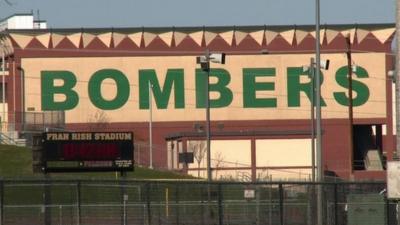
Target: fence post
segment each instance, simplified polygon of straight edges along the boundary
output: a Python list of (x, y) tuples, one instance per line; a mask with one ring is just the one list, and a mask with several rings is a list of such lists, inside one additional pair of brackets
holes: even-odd
[(63, 214), (62, 212), (63, 208), (62, 210), (62, 205), (59, 205), (59, 225), (62, 225), (63, 223), (63, 218), (62, 220)]
[(176, 187), (176, 197), (175, 195), (176, 203), (176, 224), (179, 225), (180, 221), (179, 220), (179, 186), (181, 185), (177, 184)]
[(41, 117), (42, 121), (42, 124), (43, 130), (46, 130), (45, 120), (45, 116), (43, 112), (41, 115), (42, 119)]
[(204, 193), (204, 187), (202, 184), (200, 191), (201, 195), (200, 193), (201, 199), (201, 205), (200, 209), (201, 217), (201, 225), (204, 225), (205, 224), (204, 217), (204, 195), (203, 197)]
[(157, 198), (158, 207), (157, 208), (158, 220), (158, 224), (161, 225), (162, 225), (162, 220), (161, 216), (162, 218), (161, 207), (161, 202), (163, 198), (161, 197), (163, 192), (161, 191), (163, 190), (160, 184), (160, 183), (157, 182), (156, 188), (157, 186), (156, 193), (158, 193)]
[(146, 189), (146, 196), (147, 212), (147, 219), (148, 225), (151, 225), (151, 210), (150, 193), (150, 185), (151, 184), (147, 183), (144, 185), (146, 186), (145, 191)]
[(78, 181), (77, 184), (77, 189), (76, 187), (77, 195), (77, 225), (80, 225), (81, 223), (81, 181)]
[(46, 174), (46, 179), (44, 185), (44, 193), (43, 197), (44, 205), (44, 212), (45, 216), (44, 223), (46, 225), (51, 225), (51, 210), (52, 212), (51, 203), (51, 181), (48, 174)]
[(338, 196), (337, 183), (334, 183), (334, 224), (337, 225), (338, 225)]
[(219, 221), (219, 225), (223, 225), (223, 211), (222, 200), (223, 196), (222, 195), (221, 184), (218, 184), (218, 207)]
[(386, 224), (389, 225), (390, 223), (389, 214), (390, 216), (389, 209), (389, 201), (386, 195), (385, 197), (385, 201), (386, 215)]
[(269, 200), (268, 219), (269, 222), (268, 225), (272, 225), (272, 203), (273, 205), (272, 196), (272, 187), (273, 189), (272, 180), (272, 175), (269, 175), (269, 180), (270, 184), (269, 191)]
[(279, 203), (280, 219), (280, 225), (284, 225), (284, 216), (283, 212), (284, 214), (283, 202), (284, 198), (283, 200), (283, 187), (282, 183), (279, 183)]
[(3, 212), (4, 206), (3, 208), (4, 204), (4, 183), (1, 179), (0, 181), (0, 225), (3, 225), (4, 211)]
[(127, 225), (127, 210), (126, 203), (128, 199), (127, 199), (128, 197), (126, 193), (126, 173), (122, 171), (121, 174), (120, 182), (119, 183), (120, 187), (121, 203), (121, 225)]
[(256, 201), (256, 225), (260, 225), (260, 194), (261, 190), (259, 186), (260, 185), (256, 185), (255, 187)]
[(310, 225), (315, 224), (314, 214), (315, 206), (315, 183), (311, 183), (313, 184), (308, 185), (307, 191), (308, 189), (308, 200), (307, 217), (307, 224)]

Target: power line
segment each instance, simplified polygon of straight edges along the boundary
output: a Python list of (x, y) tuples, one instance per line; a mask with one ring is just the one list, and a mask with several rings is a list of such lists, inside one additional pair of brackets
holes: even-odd
[[(275, 90), (260, 90), (257, 92), (257, 96), (268, 97), (288, 97), (288, 95), (281, 94), (267, 93), (263, 93), (266, 92), (271, 92)], [(370, 77), (361, 78), (362, 80), (373, 79), (378, 80), (385, 81), (392, 80), (386, 76), (383, 76), (386, 78), (382, 78), (382, 76), (368, 76)], [(233, 91), (231, 90), (233, 95), (242, 95), (245, 93), (242, 91)], [(25, 76), (26, 81), (28, 79), (26, 78), (39, 80), (41, 79), (40, 77), (30, 76)], [(102, 84), (111, 85), (116, 87), (116, 83), (112, 82), (110, 82), (104, 81), (106, 82), (102, 82)], [(193, 88), (184, 88), (184, 91), (191, 91), (196, 92), (197, 90)], [(89, 81), (87, 80), (77, 80), (77, 83), (89, 83)], [(135, 87), (139, 88), (139, 84), (130, 83), (129, 86), (131, 87)], [(308, 97), (304, 95), (303, 91), (301, 91), (300, 99), (301, 98), (307, 99)], [(370, 101), (377, 102), (386, 102), (386, 100), (372, 100)], [(325, 97), (323, 98), (326, 100), (335, 100), (335, 98)], [(338, 92), (344, 92), (345, 90), (341, 91), (335, 91)], [(306, 83), (299, 83), (302, 84), (308, 84)], [(345, 88), (340, 86), (340, 88)], [(358, 79), (353, 79), (356, 80)], [(324, 85), (323, 83), (322, 86)]]

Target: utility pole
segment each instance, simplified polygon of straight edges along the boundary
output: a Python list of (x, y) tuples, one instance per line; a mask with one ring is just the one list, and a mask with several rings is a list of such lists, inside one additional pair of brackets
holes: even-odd
[(206, 99), (206, 132), (207, 152), (207, 176), (208, 182), (211, 182), (212, 180), (211, 158), (211, 136), (210, 115), (210, 93), (209, 89), (210, 75), (210, 53), (208, 49), (207, 48), (205, 54), (207, 61), (207, 69), (206, 67), (207, 78), (205, 79), (206, 83), (205, 85)]
[[(396, 36), (395, 40), (397, 40), (396, 47), (395, 68), (396, 73), (395, 78), (395, 94), (396, 98), (395, 105), (396, 111), (395, 109), (396, 115), (396, 156), (396, 161), (400, 155), (400, 102), (400, 89), (399, 85), (400, 77), (400, 61), (399, 63), (400, 57), (400, 0), (396, 0)], [(399, 217), (400, 215), (398, 211), (397, 214), (397, 223), (398, 225), (400, 220)], [(397, 204), (397, 208), (399, 208), (400, 204), (398, 201)]]
[[(311, 122), (311, 162), (312, 168), (311, 172), (312, 176), (311, 181), (315, 184), (316, 181), (316, 171), (315, 140), (315, 58), (311, 57), (310, 61), (310, 65), (308, 71), (309, 76), (311, 81), (311, 110), (310, 108), (311, 119), (310, 124)], [(315, 198), (310, 198), (310, 203), (309, 219), (311, 225), (311, 221), (316, 221), (313, 219), (315, 216)], [(315, 196), (315, 185), (314, 185), (313, 184), (311, 191), (312, 195)]]
[(353, 172), (354, 150), (353, 137), (354, 139), (353, 122), (353, 96), (352, 91), (353, 93), (352, 82), (352, 73), (353, 67), (352, 69), (351, 44), (350, 36), (349, 34), (346, 38), (347, 51), (346, 53), (347, 57), (348, 69), (348, 81), (349, 85), (348, 92), (349, 104), (348, 102), (349, 122), (349, 135), (350, 141), (349, 139), (350, 155), (350, 169), (351, 175)]
[(315, 59), (311, 57), (310, 61), (309, 74), (311, 81), (311, 108), (310, 112), (311, 116), (311, 149), (312, 173), (312, 182), (316, 181), (315, 171), (316, 167), (315, 162), (315, 75), (315, 66)]
[(315, 0), (315, 16), (316, 24), (315, 28), (316, 35), (315, 46), (316, 50), (315, 55), (316, 64), (315, 68), (316, 100), (316, 143), (317, 151), (316, 155), (317, 161), (317, 170), (318, 168), (317, 175), (319, 184), (317, 191), (317, 225), (323, 225), (323, 191), (322, 182), (324, 181), (323, 162), (322, 139), (321, 116), (321, 93), (320, 70), (320, 12), (320, 0)]
[(395, 109), (396, 115), (396, 154), (398, 158), (400, 155), (400, 102), (400, 89), (399, 85), (400, 77), (400, 61), (399, 63), (400, 57), (400, 0), (397, 0), (396, 3), (396, 36), (395, 40), (397, 40), (396, 47), (395, 68), (395, 85), (396, 105), (395, 103), (396, 111)]

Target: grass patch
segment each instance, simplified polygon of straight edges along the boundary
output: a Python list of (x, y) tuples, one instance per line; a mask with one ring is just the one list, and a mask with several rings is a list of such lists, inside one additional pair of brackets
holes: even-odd
[[(29, 148), (6, 145), (0, 145), (0, 178), (13, 179), (30, 179), (34, 178), (36, 179), (45, 178), (45, 174), (34, 174), (32, 171), (32, 152)], [(137, 166), (136, 165), (133, 172), (127, 172), (127, 179), (194, 179), (194, 177), (186, 175), (175, 173), (168, 171), (159, 171)], [(48, 176), (52, 178), (67, 179), (119, 179), (120, 177), (119, 173), (113, 172), (96, 172), (94, 173), (53, 173)]]

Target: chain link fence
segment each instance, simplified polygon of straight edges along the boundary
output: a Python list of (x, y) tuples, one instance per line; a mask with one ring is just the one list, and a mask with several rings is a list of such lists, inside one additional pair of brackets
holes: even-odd
[(324, 225), (356, 225), (361, 224), (386, 225), (397, 224), (396, 217), (396, 203), (387, 200), (385, 196), (385, 183), (326, 183), (316, 184), (308, 182), (235, 183), (229, 182), (208, 183), (199, 181), (173, 181), (91, 180), (43, 180), (39, 181), (4, 180), (0, 182), (0, 225), (24, 225), (28, 224), (59, 225), (114, 225), (142, 224), (153, 225), (181, 224), (208, 225), (212, 224), (243, 225), (309, 225), (316, 224), (316, 198), (317, 188), (322, 188), (323, 192), (324, 217)]

